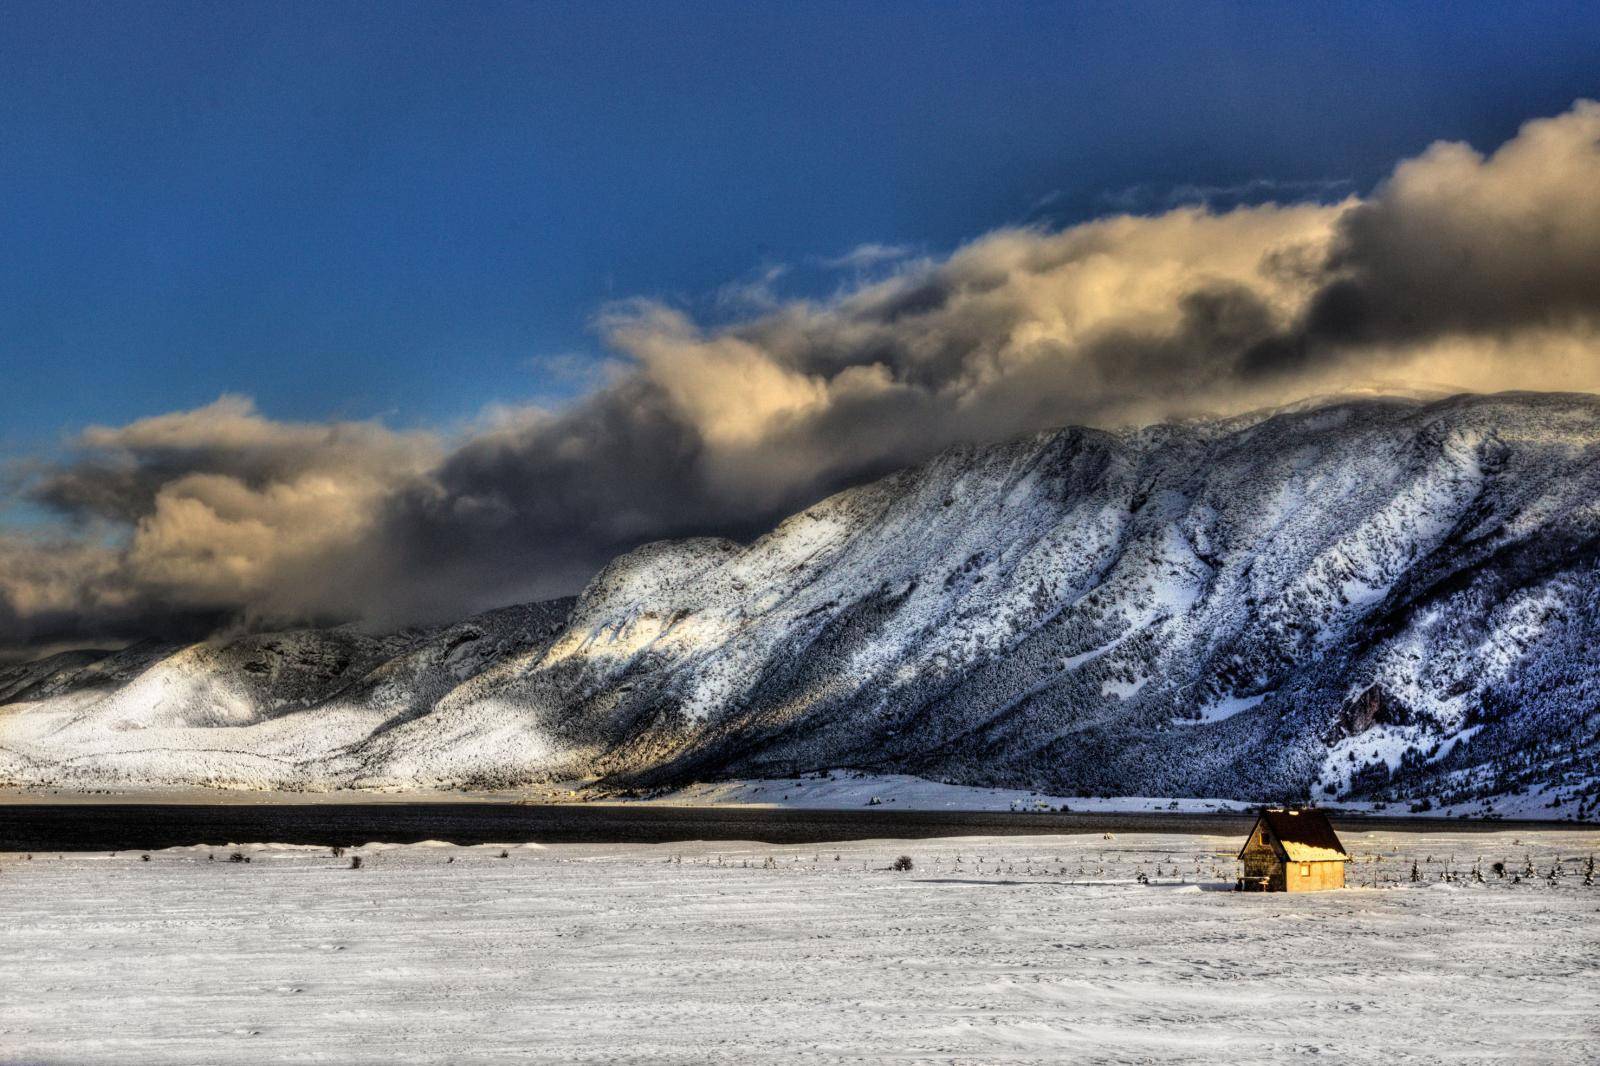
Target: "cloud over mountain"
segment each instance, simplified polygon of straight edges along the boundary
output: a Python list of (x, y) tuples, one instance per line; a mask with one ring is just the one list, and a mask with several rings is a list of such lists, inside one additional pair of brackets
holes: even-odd
[(620, 366), (580, 400), (558, 409), (517, 409), (455, 437), (395, 431), (374, 423), (295, 424), (268, 420), (240, 398), (84, 433), (66, 459), (27, 470), (18, 490), (63, 519), (59, 528), (0, 536), (0, 646), (68, 640), (215, 621), (347, 617), (386, 622), (457, 614), (492, 604), (572, 591), (612, 554), (651, 539), (707, 532), (747, 536), (819, 496), (963, 441), (991, 440), (1065, 423), (1108, 425), (1244, 410), (1359, 386), (1425, 385), (1467, 390), (1600, 389), (1600, 104), (1582, 101), (1561, 116), (1532, 122), (1491, 154), (1444, 142), (1403, 163), (1367, 198), (1115, 216), (1054, 231), (1010, 228), (985, 235), (944, 258), (897, 260), (892, 273), (825, 299), (752, 304), (748, 317), (710, 328), (663, 302), (631, 301), (605, 310), (599, 325)]

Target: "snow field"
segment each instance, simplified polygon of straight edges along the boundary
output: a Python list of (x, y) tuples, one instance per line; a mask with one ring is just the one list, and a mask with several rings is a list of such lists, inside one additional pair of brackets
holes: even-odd
[[(324, 849), (263, 845), (137, 853), (0, 856), (0, 1060), (7, 1063), (502, 1062), (1276, 1062), (1318, 1051), (1344, 1062), (1594, 1062), (1600, 1009), (1600, 886), (1582, 886), (1581, 860), (1600, 845), (1593, 830), (1443, 834), (1345, 833), (1365, 877), (1375, 855), (1382, 888), (1295, 897), (1213, 891), (1232, 879), (1237, 839), (1173, 834), (884, 841), (782, 847), (728, 842), (640, 846), (365, 846), (359, 871)], [(1489, 884), (1439, 882), (1446, 858), (1463, 872), (1481, 855)], [(1497, 859), (1516, 871), (1531, 860), (1540, 876), (1515, 886), (1488, 871)], [(1552, 886), (1543, 876), (1558, 859), (1567, 873)], [(887, 869), (903, 853), (915, 861), (909, 873)], [(1407, 880), (1414, 861), (1427, 881)]]
[(690, 806), (756, 806), (801, 809), (845, 809), (881, 805), (893, 810), (1010, 811), (1051, 811), (1062, 809), (1083, 813), (1142, 812), (1203, 813), (1221, 811), (1245, 812), (1253, 809), (1249, 802), (1214, 798), (1192, 798), (1051, 796), (1027, 789), (989, 788), (948, 784), (908, 775), (869, 774), (848, 770), (833, 770), (793, 778), (737, 780), (699, 783), (659, 794), (641, 802), (653, 805)]

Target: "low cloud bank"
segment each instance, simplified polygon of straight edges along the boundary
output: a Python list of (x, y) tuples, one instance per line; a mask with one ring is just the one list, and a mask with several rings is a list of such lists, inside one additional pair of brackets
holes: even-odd
[(0, 648), (334, 618), (384, 625), (449, 617), (505, 602), (570, 593), (615, 553), (652, 539), (702, 533), (749, 536), (821, 495), (966, 441), (986, 441), (1066, 423), (1113, 425), (1247, 410), (1359, 385), (1430, 385), (1469, 390), (1600, 388), (1600, 104), (1584, 101), (1558, 117), (1531, 122), (1491, 155), (1444, 142), (1401, 164), (1369, 198), (1115, 216), (1056, 231), (1013, 229), (989, 233), (942, 259), (905, 259), (904, 250), (868, 246), (840, 262), (894, 270), (826, 301), (749, 300), (750, 316), (713, 329), (658, 301), (634, 301), (605, 310), (600, 325), (618, 366), (589, 394), (562, 410), (501, 409), (489, 426), (451, 438), (363, 423), (303, 424), (268, 420), (241, 397), (81, 435), (67, 460), (25, 472), (17, 490), (60, 518), (50, 530), (0, 534)]

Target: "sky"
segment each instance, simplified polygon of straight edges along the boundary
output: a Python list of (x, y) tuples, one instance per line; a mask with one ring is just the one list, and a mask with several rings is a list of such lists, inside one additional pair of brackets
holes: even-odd
[(1072, 422), (1106, 425), (1245, 408), (1373, 380), (1495, 387), (1596, 387), (1593, 328), (1600, 249), (1592, 99), (1600, 96), (1600, 17), (1590, 5), (738, 4), (8, 4), (0, 30), (0, 620), (0, 649), (330, 618), (393, 624), (574, 591), (612, 554), (661, 535), (751, 535), (816, 497), (948, 446)]

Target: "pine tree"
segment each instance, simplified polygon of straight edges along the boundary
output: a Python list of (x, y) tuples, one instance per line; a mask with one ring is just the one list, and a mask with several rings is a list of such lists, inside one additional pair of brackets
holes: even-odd
[(1420, 882), (1422, 879), (1418, 865), (1415, 860), (1414, 860), (1410, 875), (1410, 880), (1413, 882)]

